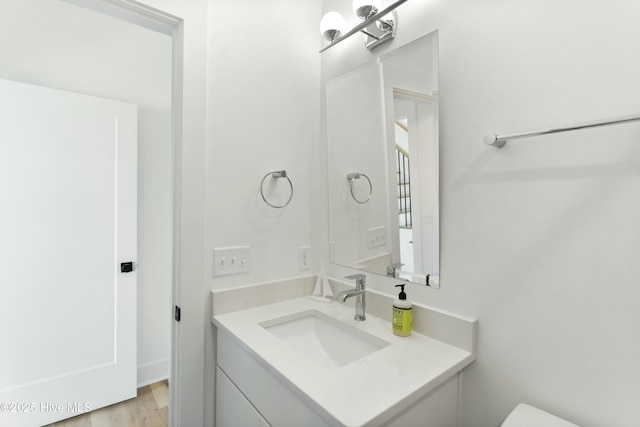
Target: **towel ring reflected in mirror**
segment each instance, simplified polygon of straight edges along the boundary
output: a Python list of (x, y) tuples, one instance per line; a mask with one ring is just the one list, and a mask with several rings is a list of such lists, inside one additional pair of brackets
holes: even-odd
[[(288, 176), (286, 170), (281, 170), (279, 171), (273, 171), (266, 174), (262, 179), (260, 186), (260, 193), (263, 200), (266, 204), (274, 208), (284, 208), (289, 204), (292, 199), (293, 195), (293, 187), (292, 182)], [(277, 205), (270, 203), (267, 199), (264, 194), (263, 188), (265, 180), (270, 176), (274, 179), (284, 178), (288, 181), (290, 188), (290, 194), (286, 202), (281, 205)]]
[[(353, 198), (356, 202), (360, 204), (364, 204), (368, 202), (372, 195), (373, 190), (371, 181), (368, 176), (362, 173), (357, 172), (353, 173), (349, 173), (347, 176), (347, 180), (349, 181), (350, 191)], [(354, 181), (361, 177), (365, 177), (368, 182), (370, 188), (368, 196), (365, 200), (358, 200), (354, 193), (353, 186)]]

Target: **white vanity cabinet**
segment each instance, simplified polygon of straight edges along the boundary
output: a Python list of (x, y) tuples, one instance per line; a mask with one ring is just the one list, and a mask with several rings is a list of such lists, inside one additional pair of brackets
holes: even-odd
[[(363, 323), (353, 320), (353, 308), (336, 303), (324, 304), (302, 297), (250, 307), (246, 306), (246, 292), (241, 298), (224, 294), (216, 296), (222, 305), (216, 306), (214, 300), (212, 322), (216, 328), (216, 427), (264, 426), (289, 427), (365, 426), (370, 427), (457, 427), (459, 375), (462, 369), (475, 360), (475, 339), (476, 321), (425, 308), (420, 314), (422, 321), (429, 321), (430, 329), (424, 328), (429, 334), (415, 332), (409, 337), (403, 338), (393, 335), (389, 322), (371, 313)], [(342, 359), (346, 351), (361, 351), (353, 344), (359, 340), (371, 340), (375, 345), (364, 354), (348, 360)], [(282, 332), (295, 330), (294, 339), (305, 338), (303, 347)], [(334, 357), (335, 364), (327, 364), (317, 356), (321, 353)], [(239, 309), (229, 310), (229, 301), (240, 300)], [(321, 341), (318, 347), (307, 341), (310, 336)], [(341, 331), (330, 330), (329, 326), (336, 326)]]
[(234, 427), (238, 426), (251, 427), (268, 427), (270, 426), (253, 406), (243, 395), (218, 366), (216, 373), (216, 390), (217, 394), (216, 405), (216, 426), (221, 427)]
[[(217, 340), (218, 350), (218, 364), (216, 374), (216, 427), (245, 427), (253, 426), (294, 427), (298, 426), (313, 427), (342, 426), (337, 420), (326, 419), (312, 408), (315, 402), (306, 402), (292, 391), (266, 369), (229, 336), (219, 331)], [(392, 427), (457, 427), (457, 416), (458, 374), (391, 419), (384, 422), (371, 424)]]
[[(216, 393), (216, 427), (237, 427), (255, 424), (243, 424), (241, 421), (258, 415), (266, 419), (265, 423), (274, 427), (294, 426), (315, 427), (326, 427), (330, 425), (311, 409), (297, 396), (262, 366), (236, 342), (226, 334), (218, 330), (217, 347), (217, 376), (222, 375), (240, 395), (246, 405), (237, 404), (225, 405), (226, 396), (220, 396), (227, 391), (219, 387), (220, 380), (216, 379), (217, 386)], [(243, 411), (249, 414), (233, 414), (234, 411)], [(234, 423), (224, 423), (232, 419)]]

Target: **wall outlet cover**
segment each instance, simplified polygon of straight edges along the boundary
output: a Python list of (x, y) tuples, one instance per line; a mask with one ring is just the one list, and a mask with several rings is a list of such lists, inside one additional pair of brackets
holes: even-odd
[(310, 269), (311, 266), (310, 253), (311, 248), (309, 246), (305, 246), (303, 247), (299, 247), (298, 250), (298, 269), (301, 270), (305, 270)]

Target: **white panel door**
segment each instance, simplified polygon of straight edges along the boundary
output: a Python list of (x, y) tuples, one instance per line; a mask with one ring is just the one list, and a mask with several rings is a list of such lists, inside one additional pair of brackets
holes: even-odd
[(0, 80), (0, 288), (2, 340), (0, 355), (0, 426), (40, 426), (133, 397), (136, 393), (136, 272), (121, 273), (121, 262), (136, 262), (137, 109), (135, 105), (4, 80)]

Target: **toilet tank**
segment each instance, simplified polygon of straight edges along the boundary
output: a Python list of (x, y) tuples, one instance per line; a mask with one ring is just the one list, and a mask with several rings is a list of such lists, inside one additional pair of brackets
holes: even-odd
[(510, 414), (500, 427), (579, 427), (577, 425), (529, 405), (521, 403)]

